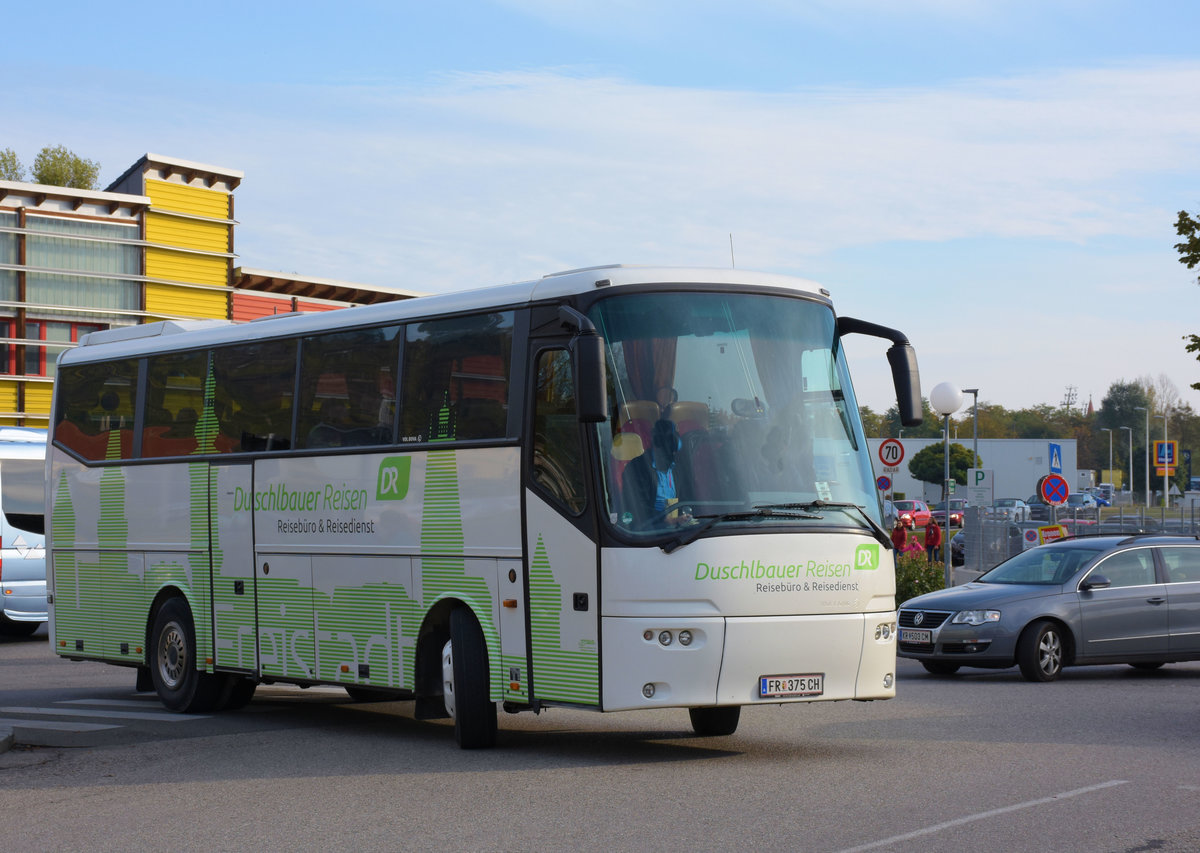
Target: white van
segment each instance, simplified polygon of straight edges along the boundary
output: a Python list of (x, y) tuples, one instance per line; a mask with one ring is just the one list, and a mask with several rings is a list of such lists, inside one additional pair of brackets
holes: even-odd
[(47, 594), (44, 531), (44, 465), (47, 437), (47, 430), (18, 427), (0, 427), (0, 493), (3, 512), (0, 512), (0, 635), (25, 636), (33, 634), (47, 619)]

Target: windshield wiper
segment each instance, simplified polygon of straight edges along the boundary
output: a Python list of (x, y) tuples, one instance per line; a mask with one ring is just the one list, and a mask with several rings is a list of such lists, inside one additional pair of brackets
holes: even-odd
[(689, 527), (660, 546), (665, 553), (670, 553), (690, 543), (719, 522), (774, 517), (784, 518), (821, 519), (823, 516), (797, 511), (802, 507), (779, 506), (757, 506), (751, 511), (728, 512), (709, 516), (698, 516), (702, 521)]
[(853, 510), (865, 521), (876, 537), (885, 545), (891, 545), (890, 534), (870, 516), (861, 505), (849, 502), (831, 502), (817, 499), (812, 501), (780, 504), (756, 505), (756, 508), (762, 508), (786, 510), (797, 510), (812, 511), (827, 508), (832, 509)]

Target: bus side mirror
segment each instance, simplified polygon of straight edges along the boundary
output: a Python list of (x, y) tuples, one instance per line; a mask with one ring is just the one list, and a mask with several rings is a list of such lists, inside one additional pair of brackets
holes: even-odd
[(921, 400), (919, 370), (917, 364), (915, 352), (911, 345), (907, 344), (895, 345), (888, 350), (887, 357), (891, 368), (901, 423), (905, 426), (919, 426), (923, 420), (923, 409)]
[(919, 372), (914, 349), (904, 335), (896, 330), (856, 318), (838, 317), (837, 328), (839, 336), (850, 334), (864, 334), (891, 340), (894, 344), (887, 352), (897, 398), (898, 412), (903, 426), (917, 426), (923, 422), (923, 409), (920, 390)]
[(591, 423), (606, 422), (608, 417), (606, 367), (604, 341), (588, 318), (570, 306), (563, 305), (558, 308), (559, 317), (565, 328), (575, 332), (570, 344), (574, 368), (577, 414), (580, 422)]
[(586, 423), (600, 423), (608, 420), (605, 350), (603, 339), (594, 330), (590, 332), (582, 332), (573, 339), (571, 345), (575, 369), (577, 409), (579, 420)]

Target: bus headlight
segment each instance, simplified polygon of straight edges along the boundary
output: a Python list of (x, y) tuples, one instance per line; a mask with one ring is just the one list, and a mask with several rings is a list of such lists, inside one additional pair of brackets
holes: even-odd
[(894, 623), (883, 623), (876, 626), (874, 637), (878, 641), (889, 641), (895, 633), (895, 627)]
[(688, 646), (691, 644), (693, 637), (692, 633), (688, 630), (684, 629), (679, 632), (678, 636), (678, 640), (681, 646)]
[(661, 645), (666, 646), (671, 645), (673, 639), (671, 633), (666, 630), (659, 632), (658, 639)]

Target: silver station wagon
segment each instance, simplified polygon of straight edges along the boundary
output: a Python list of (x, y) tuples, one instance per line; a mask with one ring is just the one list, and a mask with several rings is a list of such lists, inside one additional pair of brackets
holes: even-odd
[(929, 672), (948, 676), (963, 667), (1004, 668), (1016, 665), (1029, 681), (1046, 682), (1058, 678), (1064, 666), (1123, 663), (1148, 670), (1170, 662), (1200, 660), (1200, 537), (1152, 535), (1085, 537), (1060, 540), (1018, 554), (967, 584), (919, 596), (902, 603), (899, 610), (899, 656), (920, 661)]

